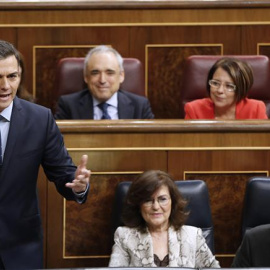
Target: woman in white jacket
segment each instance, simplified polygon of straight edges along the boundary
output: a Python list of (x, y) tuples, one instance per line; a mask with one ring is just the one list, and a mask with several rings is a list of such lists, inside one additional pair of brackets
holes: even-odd
[(204, 268), (220, 268), (219, 263), (215, 258), (208, 247), (202, 234), (201, 229), (195, 227), (183, 225), (186, 219), (187, 215), (184, 210), (186, 203), (174, 182), (167, 173), (160, 171), (146, 171), (135, 180), (131, 185), (127, 195), (123, 211), (122, 217), (125, 227), (120, 227), (116, 230), (114, 239), (115, 243), (112, 252), (109, 264), (110, 267), (158, 267), (162, 266), (177, 267)]

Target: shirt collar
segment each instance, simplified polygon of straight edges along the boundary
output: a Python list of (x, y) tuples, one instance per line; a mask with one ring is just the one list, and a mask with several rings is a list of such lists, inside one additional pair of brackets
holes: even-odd
[[(106, 103), (113, 107), (117, 108), (118, 106), (118, 92), (117, 92), (115, 93), (114, 93), (112, 97), (106, 101)], [(102, 103), (99, 101), (94, 97), (93, 98), (93, 104), (94, 106), (98, 106), (98, 104)]]
[(3, 118), (10, 122), (12, 112), (13, 106), (13, 100), (8, 107), (3, 110), (0, 114)]

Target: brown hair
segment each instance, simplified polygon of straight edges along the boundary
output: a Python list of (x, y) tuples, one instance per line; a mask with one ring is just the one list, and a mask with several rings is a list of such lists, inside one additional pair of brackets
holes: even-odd
[(20, 63), (20, 54), (18, 50), (10, 43), (4, 40), (0, 40), (0, 59), (5, 59), (10, 56), (12, 56), (14, 55), (17, 61), (19, 67)]
[(211, 80), (212, 79), (214, 74), (218, 68), (221, 68), (227, 72), (233, 81), (233, 82), (236, 86), (235, 96), (236, 100), (237, 103), (243, 99), (247, 97), (249, 91), (253, 84), (253, 74), (252, 69), (249, 64), (244, 61), (235, 58), (231, 58), (225, 57), (226, 58), (222, 58), (215, 63), (210, 70), (208, 74), (207, 81), (207, 90), (209, 97), (210, 95), (210, 89), (209, 80)]
[(22, 54), (20, 54), (20, 60), (19, 64), (21, 71), (21, 78), (19, 86), (17, 92), (17, 96), (22, 99), (24, 99), (31, 102), (35, 103), (35, 101), (36, 101), (34, 97), (26, 88), (24, 83), (25, 75), (25, 68), (24, 59)]
[(183, 198), (178, 188), (170, 176), (170, 175), (165, 172), (157, 170), (151, 170), (145, 172), (138, 177), (131, 185), (127, 194), (123, 208), (122, 216), (122, 220), (125, 225), (131, 228), (137, 228), (142, 231), (146, 231), (146, 224), (141, 214), (140, 208), (142, 203), (149, 199), (154, 193), (157, 190), (163, 185), (168, 187), (171, 198), (171, 213), (169, 218), (169, 222), (176, 230), (181, 228), (186, 220), (188, 214), (185, 211), (186, 202)]
[(25, 70), (24, 61), (21, 53), (10, 43), (4, 40), (0, 40), (0, 59), (2, 60), (14, 55), (17, 61), (18, 65), (19, 68), (20, 66), (20, 82), (19, 86), (17, 90), (17, 96), (19, 97), (27, 100), (33, 102), (35, 101), (34, 97), (30, 94), (24, 86), (24, 76)]

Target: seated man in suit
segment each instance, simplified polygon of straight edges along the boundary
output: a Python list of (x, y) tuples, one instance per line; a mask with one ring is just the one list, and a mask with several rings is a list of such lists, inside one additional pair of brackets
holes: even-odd
[(235, 257), (233, 262), (232, 267), (238, 267), (242, 268), (249, 267), (270, 267), (270, 224), (266, 224), (268, 225), (263, 225), (255, 227), (247, 231), (246, 232), (241, 245), (238, 250)]
[(153, 119), (154, 117), (148, 100), (144, 97), (131, 93), (119, 89), (121, 84), (124, 80), (123, 58), (121, 56), (115, 49), (105, 46), (97, 46), (88, 52), (84, 64), (84, 79), (88, 87), (88, 88), (78, 92), (61, 96), (58, 101), (57, 110), (55, 116), (56, 119), (93, 119), (97, 120), (104, 119)]

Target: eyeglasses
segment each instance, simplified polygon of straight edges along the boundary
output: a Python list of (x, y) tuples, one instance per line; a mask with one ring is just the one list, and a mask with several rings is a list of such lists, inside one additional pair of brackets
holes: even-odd
[(223, 83), (222, 82), (215, 80), (209, 80), (209, 84), (214, 90), (218, 90), (221, 86), (222, 84), (224, 88), (227, 92), (234, 92), (236, 89), (236, 85), (235, 85), (231, 83), (225, 83), (227, 82)]
[[(161, 196), (157, 198), (157, 201), (160, 206), (166, 206), (169, 202), (171, 199), (170, 197), (166, 196)], [(150, 199), (148, 200), (147, 200), (143, 202), (143, 206), (148, 207), (152, 207), (152, 204), (153, 206), (156, 200), (154, 199)]]

